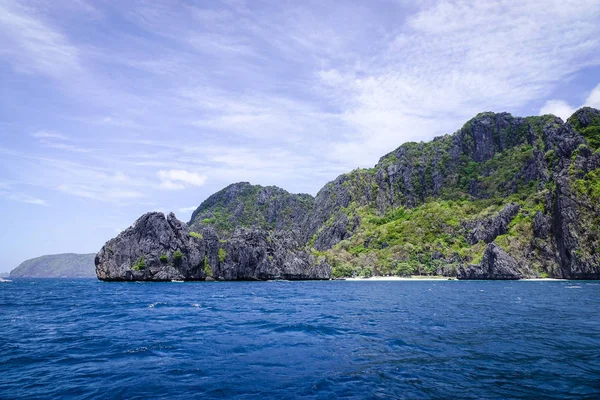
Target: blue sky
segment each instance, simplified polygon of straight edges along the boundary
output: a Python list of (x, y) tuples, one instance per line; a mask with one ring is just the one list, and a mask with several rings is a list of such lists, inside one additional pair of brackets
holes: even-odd
[(0, 235), (1, 271), (8, 271), (29, 257), (62, 252), (94, 252), (145, 211), (173, 211), (186, 222), (194, 208), (212, 193), (232, 182), (245, 181), (313, 194), (328, 181), (352, 168), (373, 166), (379, 157), (406, 141), (427, 139), (457, 130), (469, 118), (482, 111), (508, 111), (518, 116), (553, 112), (563, 118), (582, 105), (600, 106), (600, 1), (496, 1), (452, 2), (394, 0), (350, 1), (102, 1), (80, 0), (26, 1), (0, 0), (0, 209), (3, 225)]

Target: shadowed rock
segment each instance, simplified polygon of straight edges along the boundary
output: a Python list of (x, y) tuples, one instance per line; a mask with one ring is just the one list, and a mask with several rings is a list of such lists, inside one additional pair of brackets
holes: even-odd
[(259, 229), (237, 229), (228, 240), (220, 240), (216, 232), (209, 227), (201, 231), (200, 235), (191, 236), (187, 225), (176, 219), (172, 213), (166, 218), (162, 213), (152, 212), (144, 215), (117, 237), (107, 242), (97, 255), (95, 260), (97, 277), (102, 280), (113, 281), (133, 280), (154, 281), (187, 280), (264, 280), (276, 279), (299, 280), (322, 280), (331, 278), (331, 267), (323, 260), (318, 259), (302, 249), (293, 231), (275, 233), (271, 234)]
[(457, 278), (463, 280), (517, 280), (523, 277), (519, 270), (516, 260), (506, 253), (501, 247), (494, 243), (490, 243), (485, 250), (481, 263), (478, 265), (460, 266), (458, 270)]
[(163, 213), (151, 212), (140, 217), (133, 225), (105, 244), (97, 255), (95, 260), (97, 277), (102, 280), (143, 280), (166, 281), (175, 279), (202, 280), (206, 277), (203, 267), (203, 263), (205, 252), (201, 241), (189, 235), (188, 226), (176, 219), (171, 212), (166, 219)]
[(510, 203), (503, 208), (494, 218), (490, 218), (478, 221), (471, 221), (464, 223), (465, 228), (469, 230), (467, 237), (467, 242), (472, 245), (482, 241), (486, 243), (491, 243), (499, 236), (507, 232), (507, 228), (511, 221), (518, 213), (520, 209), (519, 205), (515, 203)]

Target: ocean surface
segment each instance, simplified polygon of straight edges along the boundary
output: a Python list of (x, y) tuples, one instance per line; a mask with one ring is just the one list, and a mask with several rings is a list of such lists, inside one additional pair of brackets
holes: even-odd
[(340, 281), (318, 282), (106, 283), (93, 280), (42, 280), (16, 279), (10, 283), (0, 283), (0, 398), (236, 398), (240, 399), (431, 398), (473, 399), (538, 398), (600, 398), (600, 282), (551, 281), (533, 282), (420, 281), (366, 282)]

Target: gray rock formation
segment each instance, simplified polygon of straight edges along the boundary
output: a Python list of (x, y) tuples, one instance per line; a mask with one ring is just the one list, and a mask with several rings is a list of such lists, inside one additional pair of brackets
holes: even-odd
[(274, 279), (303, 280), (331, 279), (331, 266), (302, 249), (291, 232), (270, 235), (266, 231), (240, 229), (236, 230), (229, 240), (221, 240), (213, 228), (202, 229), (200, 234), (192, 236), (187, 225), (180, 221), (171, 213), (165, 218), (163, 213), (153, 212), (140, 217), (132, 226), (113, 239), (107, 242), (97, 255), (95, 261), (98, 279), (109, 281), (124, 281), (143, 280), (147, 281), (194, 280), (263, 280)]
[(322, 280), (331, 278), (331, 268), (324, 260), (320, 260), (301, 249), (294, 232), (279, 232), (271, 234), (261, 230), (248, 230), (242, 229), (236, 231), (224, 246), (226, 256), (213, 273), (213, 277), (220, 280), (271, 280), (275, 279), (296, 280)]
[(460, 266), (456, 277), (461, 280), (514, 280), (521, 279), (523, 276), (520, 271), (518, 263), (499, 246), (494, 243), (489, 243), (485, 251), (481, 263), (478, 265)]
[(97, 255), (95, 261), (98, 279), (109, 281), (138, 280), (169, 281), (175, 279), (198, 280), (204, 280), (206, 276), (203, 263), (206, 252), (202, 242), (196, 238), (190, 236), (187, 225), (177, 220), (172, 212), (165, 218), (164, 214), (157, 212), (151, 212), (140, 217), (133, 225), (105, 244)]
[[(483, 248), (482, 243), (502, 243), (515, 261), (520, 275), (542, 275), (575, 279), (600, 279), (600, 151), (600, 111), (584, 107), (565, 122), (551, 115), (522, 118), (505, 113), (481, 112), (452, 135), (444, 135), (426, 143), (405, 143), (380, 159), (373, 168), (354, 170), (327, 183), (315, 196), (291, 194), (282, 189), (239, 183), (231, 185), (209, 197), (192, 215), (189, 229), (202, 235), (201, 239), (187, 237), (182, 228), (169, 227), (163, 242), (141, 229), (110, 241), (99, 254), (102, 267), (97, 275), (103, 279), (165, 279), (181, 277), (189, 279), (269, 279), (288, 276), (292, 279), (321, 279), (328, 276), (328, 266), (313, 255), (318, 253), (343, 273), (387, 273), (409, 274), (413, 271), (453, 275), (459, 266), (478, 258)], [(448, 216), (448, 210), (465, 210), (466, 205), (476, 213), (458, 221)], [(171, 258), (175, 250), (182, 253), (182, 265), (174, 265)], [(169, 261), (164, 265), (156, 261), (163, 251)], [(444, 219), (437, 219), (433, 212), (421, 210), (439, 210)], [(145, 269), (134, 268), (144, 256)], [(405, 225), (408, 233), (418, 236), (405, 241)], [(171, 246), (169, 237), (181, 241)], [(419, 221), (424, 227), (414, 227), (414, 221)], [(472, 274), (463, 268), (463, 277)], [(474, 269), (473, 276), (483, 275)], [(488, 209), (497, 213), (490, 217)]]
[(515, 203), (510, 203), (504, 207), (495, 217), (477, 221), (468, 221), (463, 224), (468, 232), (466, 236), (468, 244), (475, 244), (481, 241), (488, 243), (493, 242), (497, 237), (506, 233), (508, 226), (512, 220), (518, 213), (520, 209), (519, 205)]

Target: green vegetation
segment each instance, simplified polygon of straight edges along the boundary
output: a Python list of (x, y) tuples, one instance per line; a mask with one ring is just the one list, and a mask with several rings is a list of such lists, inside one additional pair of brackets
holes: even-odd
[[(546, 189), (522, 199), (523, 194), (517, 193), (505, 199), (462, 200), (458, 201), (433, 200), (412, 208), (400, 207), (378, 217), (374, 209), (367, 207), (356, 208), (353, 212), (360, 216), (363, 222), (353, 236), (339, 243), (331, 249), (321, 253), (332, 266), (334, 277), (352, 276), (363, 277), (374, 275), (395, 275), (402, 276), (439, 274), (442, 268), (455, 267), (460, 263), (480, 263), (486, 244), (482, 242), (472, 245), (467, 242), (465, 236), (467, 231), (462, 224), (467, 220), (481, 220), (496, 215), (507, 203), (516, 202), (521, 205), (521, 210), (509, 225), (507, 233), (498, 237), (495, 241), (515, 255), (526, 255), (532, 235), (532, 220), (536, 211), (542, 209)], [(455, 260), (454, 264), (446, 260)]]
[[(455, 134), (442, 136), (426, 143), (408, 142), (383, 157), (374, 168), (359, 168), (341, 176), (323, 187), (316, 200), (307, 195), (292, 195), (279, 188), (256, 186), (245, 183), (231, 185), (207, 199), (194, 214), (192, 226), (210, 225), (226, 237), (236, 227), (258, 227), (266, 230), (281, 229), (304, 229), (307, 250), (315, 257), (325, 258), (332, 267), (335, 277), (353, 276), (366, 277), (373, 275), (428, 276), (454, 270), (459, 264), (475, 264), (480, 262), (487, 244), (482, 242), (470, 244), (470, 232), (475, 222), (493, 218), (509, 203), (519, 203), (520, 210), (510, 223), (505, 233), (495, 238), (495, 242), (520, 261), (526, 260), (531, 272), (544, 276), (550, 273), (547, 259), (552, 257), (553, 241), (533, 236), (533, 218), (538, 211), (550, 215), (557, 186), (550, 178), (564, 162), (548, 140), (550, 130), (564, 129), (557, 118), (551, 115), (522, 118), (515, 118), (508, 114), (482, 113), (469, 121)], [(585, 137), (588, 143), (582, 145), (573, 153), (569, 170), (569, 185), (580, 195), (577, 200), (581, 215), (586, 215), (585, 242), (590, 244), (590, 249), (581, 249), (582, 255), (600, 253), (600, 216), (593, 204), (600, 204), (600, 170), (588, 171), (580, 158), (599, 149), (600, 141), (600, 115), (590, 108), (583, 117), (569, 118), (569, 123)], [(347, 237), (329, 249), (317, 252), (314, 244), (323, 245), (331, 236), (333, 244), (340, 237)], [(307, 215), (319, 219), (309, 232), (302, 224)], [(218, 254), (218, 262), (224, 262), (228, 254), (220, 247)]]
[(146, 266), (145, 261), (143, 256), (141, 256), (132, 267), (133, 270), (137, 271), (144, 270)]
[(223, 263), (225, 260), (227, 255), (226, 251), (222, 248), (219, 248), (218, 252), (218, 256), (219, 262)]
[(160, 261), (164, 264), (167, 264), (169, 260), (168, 256), (164, 254), (159, 257)]
[(173, 253), (173, 262), (175, 266), (179, 266), (181, 263), (183, 257), (183, 253), (180, 251), (178, 250)]
[(190, 232), (190, 236), (194, 237), (198, 239), (203, 239), (203, 237), (201, 233), (194, 232)]
[(272, 229), (297, 228), (300, 222), (310, 210), (314, 204), (312, 196), (304, 194), (291, 194), (284, 190), (273, 186), (264, 187), (259, 185), (251, 185), (247, 183), (238, 183), (229, 186), (211, 196), (201, 204), (197, 211), (193, 215), (193, 219), (190, 224), (192, 229), (197, 229), (202, 225), (212, 225), (219, 233), (226, 234), (238, 227), (256, 227), (264, 229)]
[(213, 272), (208, 260), (208, 257), (205, 257), (203, 263), (203, 268), (205, 273), (207, 277), (211, 277), (213, 276)]
[[(584, 108), (579, 110), (572, 116), (568, 119), (568, 123), (574, 128), (583, 136), (584, 136), (591, 149), (600, 149), (600, 113), (597, 112), (589, 108)], [(586, 121), (585, 125), (582, 123), (582, 119)], [(584, 118), (580, 118), (581, 115)]]

